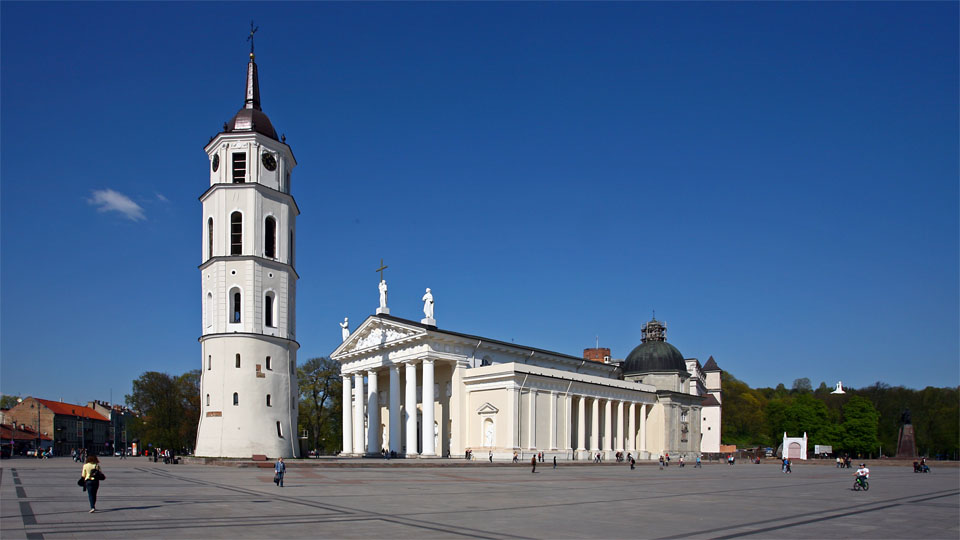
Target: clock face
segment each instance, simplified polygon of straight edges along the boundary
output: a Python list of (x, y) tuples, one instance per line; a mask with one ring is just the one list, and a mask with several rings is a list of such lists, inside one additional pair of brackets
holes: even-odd
[(272, 154), (268, 153), (262, 153), (262, 163), (265, 168), (269, 171), (274, 171), (277, 166), (276, 160)]
[(213, 172), (217, 172), (219, 168), (220, 161), (219, 154), (217, 154), (213, 156), (212, 167)]

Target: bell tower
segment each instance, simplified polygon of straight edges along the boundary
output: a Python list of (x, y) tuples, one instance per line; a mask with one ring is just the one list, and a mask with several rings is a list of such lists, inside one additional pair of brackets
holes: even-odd
[(296, 373), (296, 315), (295, 227), (298, 208), (291, 194), (291, 171), (297, 164), (290, 147), (278, 135), (261, 107), (257, 65), (255, 61), (251, 28), (251, 50), (247, 66), (244, 105), (204, 149), (209, 158), (209, 188), (199, 197), (202, 204), (202, 255), (201, 260), (202, 320), (201, 413), (194, 455), (212, 457), (248, 457), (263, 453), (270, 458), (298, 456), (297, 423), (299, 394)]

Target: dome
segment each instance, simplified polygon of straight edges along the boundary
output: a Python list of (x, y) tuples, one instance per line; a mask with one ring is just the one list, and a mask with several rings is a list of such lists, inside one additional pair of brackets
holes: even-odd
[(621, 367), (625, 375), (644, 372), (665, 371), (671, 371), (686, 372), (686, 364), (683, 356), (677, 348), (667, 342), (652, 340), (641, 344), (632, 350), (626, 358)]
[(253, 131), (262, 134), (275, 140), (278, 140), (276, 132), (267, 115), (260, 110), (249, 108), (239, 109), (239, 111), (227, 124), (225, 132), (238, 132)]

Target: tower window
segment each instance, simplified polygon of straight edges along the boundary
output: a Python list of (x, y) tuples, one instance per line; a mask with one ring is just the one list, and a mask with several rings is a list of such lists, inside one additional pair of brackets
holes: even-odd
[(233, 405), (236, 406), (240, 403), (239, 402), (238, 393), (234, 392), (236, 393), (233, 393)]
[(241, 212), (233, 212), (231, 215), (231, 255), (242, 255), (242, 224), (243, 218)]
[(211, 370), (212, 368), (212, 355), (208, 355), (207, 368), (207, 370)]
[(282, 422), (278, 421), (276, 423), (278, 437), (283, 438), (281, 423)]
[(209, 328), (213, 325), (213, 294), (208, 292), (206, 299), (206, 304), (205, 315), (206, 317), (205, 326)]
[(232, 168), (232, 175), (233, 183), (245, 183), (246, 165), (246, 153), (232, 153), (232, 159), (233, 163)]
[(238, 353), (235, 358), (235, 366), (236, 368), (240, 368), (241, 366), (241, 355)]
[(214, 222), (212, 217), (209, 217), (207, 224), (208, 232), (207, 236), (208, 244), (208, 258), (213, 258), (214, 228)]
[(264, 308), (264, 320), (265, 326), (270, 327), (275, 327), (274, 314), (274, 293), (267, 293), (265, 297)]
[(206, 394), (206, 406), (210, 406), (210, 395), (208, 394)]
[(231, 289), (230, 298), (231, 302), (229, 320), (233, 323), (241, 323), (242, 302), (242, 298), (240, 290), (236, 288)]
[(264, 231), (265, 231), (264, 256), (268, 258), (276, 258), (276, 220), (272, 217), (266, 217)]
[(268, 394), (266, 396), (266, 405), (267, 407), (271, 407), (271, 396), (272, 395)]
[(265, 365), (267, 370), (272, 370), (271, 356), (267, 356), (265, 361)]

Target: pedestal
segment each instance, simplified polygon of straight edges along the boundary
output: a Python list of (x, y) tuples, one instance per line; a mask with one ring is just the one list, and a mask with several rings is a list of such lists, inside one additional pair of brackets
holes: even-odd
[(422, 320), (421, 318), (421, 323), (430, 326), (432, 326), (436, 327), (436, 322), (434, 318), (423, 318)]
[(901, 427), (898, 438), (898, 444), (896, 458), (916, 458), (917, 456), (915, 437), (914, 430), (912, 424), (906, 424)]
[(377, 315), (381, 314), (385, 314), (389, 315), (390, 311), (388, 307), (382, 307), (381, 309), (379, 306), (376, 310)]

